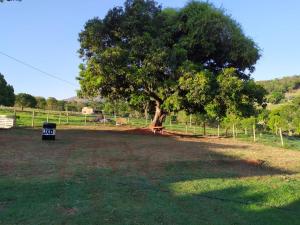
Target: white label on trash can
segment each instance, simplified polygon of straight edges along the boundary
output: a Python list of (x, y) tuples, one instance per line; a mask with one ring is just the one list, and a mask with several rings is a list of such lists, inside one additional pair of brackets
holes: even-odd
[(48, 136), (52, 136), (56, 134), (56, 133), (55, 129), (44, 128), (43, 131), (43, 135)]

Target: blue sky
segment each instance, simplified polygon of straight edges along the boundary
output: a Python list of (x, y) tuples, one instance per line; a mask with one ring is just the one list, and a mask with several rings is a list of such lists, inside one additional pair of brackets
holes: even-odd
[[(75, 84), (75, 87), (43, 75), (12, 60), (0, 55), (0, 71), (9, 83), (13, 85), (16, 93), (25, 92), (33, 95), (46, 97), (53, 96), (59, 99), (63, 99), (76, 95), (75, 89), (80, 87), (75, 79), (78, 74), (78, 66), (81, 61), (78, 57), (77, 51), (79, 47), (78, 34), (87, 20), (96, 16), (104, 17), (107, 11), (114, 6), (122, 5), (124, 1), (118, 0), (41, 0), (22, 0), (22, 2), (0, 3), (0, 51), (33, 65), (51, 74), (58, 76)], [(300, 46), (299, 42), (300, 30), (300, 0), (209, 0), (216, 5), (222, 8), (242, 25), (244, 32), (258, 44), (262, 51), (262, 57), (256, 66), (256, 70), (253, 76), (256, 80), (261, 80), (290, 75), (300, 74)], [(183, 7), (187, 1), (175, 0), (157, 0), (165, 7)]]

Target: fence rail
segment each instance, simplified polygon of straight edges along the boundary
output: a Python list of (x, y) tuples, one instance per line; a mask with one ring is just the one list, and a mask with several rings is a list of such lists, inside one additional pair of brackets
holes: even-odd
[[(107, 114), (93, 115), (83, 115), (82, 113), (69, 111), (53, 111), (23, 108), (23, 109), (15, 107), (6, 107), (0, 106), (0, 115), (11, 115), (16, 117), (16, 126), (21, 127), (42, 127), (44, 122), (51, 122), (55, 123), (59, 126), (65, 125), (78, 126), (113, 126), (118, 125), (122, 120), (122, 124), (126, 124), (137, 128), (148, 127), (151, 122), (151, 118), (146, 118), (138, 117), (128, 114), (130, 116), (125, 117), (118, 115)], [(300, 151), (300, 139), (293, 137), (283, 136), (282, 133), (277, 135), (258, 129), (254, 125), (247, 129), (233, 126), (230, 128), (222, 126), (218, 123), (206, 124), (198, 124), (191, 120), (185, 123), (180, 123), (176, 121), (172, 120), (172, 116), (168, 116), (163, 125), (167, 130), (193, 135), (228, 137), (241, 140), (256, 142), (267, 144), (274, 146), (280, 146), (288, 148), (299, 149)]]

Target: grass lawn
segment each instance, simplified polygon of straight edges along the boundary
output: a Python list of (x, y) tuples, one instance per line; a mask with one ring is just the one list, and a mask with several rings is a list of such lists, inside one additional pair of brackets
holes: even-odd
[(162, 136), (155, 136), (142, 131), (124, 127), (118, 128), (84, 128), (80, 127), (61, 128), (57, 132), (57, 140), (53, 142), (41, 142), (41, 130), (20, 128), (9, 130), (0, 130), (0, 224), (131, 224), (138, 224), (227, 225), (300, 225), (300, 152), (269, 147), (224, 139), (181, 137), (172, 135)]

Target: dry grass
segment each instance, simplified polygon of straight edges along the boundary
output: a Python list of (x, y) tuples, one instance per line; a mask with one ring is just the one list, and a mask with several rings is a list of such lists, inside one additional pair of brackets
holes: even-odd
[(195, 162), (199, 161), (206, 162), (208, 167), (210, 161), (215, 170), (216, 164), (220, 164), (220, 169), (223, 169), (225, 162), (232, 162), (232, 165), (239, 165), (241, 172), (256, 166), (259, 169), (262, 165), (292, 172), (300, 172), (300, 152), (285, 150), (257, 144), (253, 144), (235, 141), (228, 139), (204, 138), (196, 138), (167, 133), (165, 136), (155, 136), (140, 129), (136, 130), (128, 127), (108, 127), (104, 128), (90, 127), (82, 130), (82, 127), (61, 127), (57, 133), (57, 140), (54, 142), (42, 142), (40, 136), (40, 131), (29, 129), (25, 130), (19, 129), (6, 131), (2, 130), (0, 140), (2, 144), (0, 155), (1, 155), (0, 162), (1, 173), (6, 175), (33, 176), (57, 175), (61, 176), (72, 175), (73, 166), (89, 168), (111, 168), (115, 170), (125, 169), (129, 171), (136, 171), (145, 175), (151, 171), (158, 170), (168, 163), (187, 161)]
[(53, 224), (124, 224), (124, 220), (129, 224), (223, 224), (279, 224), (296, 224), (300, 209), (299, 202), (300, 196), (298, 192), (300, 167), (300, 152), (235, 141), (230, 139), (206, 138), (198, 138), (169, 133), (165, 135), (154, 135), (145, 129), (135, 129), (126, 127), (60, 127), (57, 132), (57, 141), (44, 143), (41, 139), (41, 131), (37, 129), (22, 129), (0, 130), (0, 187), (0, 224), (34, 224), (41, 223), (48, 224), (51, 217)]

